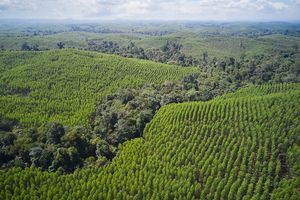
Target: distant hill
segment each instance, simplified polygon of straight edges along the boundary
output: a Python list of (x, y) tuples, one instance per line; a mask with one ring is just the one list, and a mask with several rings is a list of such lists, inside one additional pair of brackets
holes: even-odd
[(177, 104), (172, 104), (162, 107), (147, 126), (144, 132), (144, 137), (126, 142), (121, 148), (121, 152), (110, 164), (98, 169), (82, 169), (68, 175), (59, 175), (59, 171), (55, 173), (42, 172), (37, 169), (29, 168), (23, 170), (14, 168), (1, 171), (0, 176), (1, 195), (9, 199), (16, 197), (23, 199), (29, 198), (52, 199), (64, 198), (77, 199), (236, 199), (297, 199), (299, 195), (299, 172), (300, 161), (299, 156), (300, 92), (300, 84), (269, 84), (261, 86), (255, 86), (242, 89), (236, 93), (206, 102), (193, 102)]
[(87, 122), (89, 113), (93, 110), (95, 103), (108, 94), (110, 94), (121, 88), (132, 88), (140, 86), (147, 83), (161, 83), (167, 80), (178, 80), (189, 74), (198, 72), (196, 68), (184, 68), (147, 61), (124, 58), (117, 56), (85, 51), (69, 49), (57, 50), (37, 52), (25, 52), (21, 51), (5, 52), (0, 52), (0, 116), (19, 120), (23, 125), (31, 125), (38, 124), (50, 121), (60, 122), (66, 125), (73, 125), (84, 124)]
[(298, 49), (300, 45), (300, 27), (299, 23), (289, 23), (275, 22), (257, 23), (251, 22), (237, 23), (219, 22), (161, 23), (116, 23), (80, 24), (52, 22), (53, 23), (39, 23), (35, 24), (24, 21), (16, 23), (9, 21), (2, 20), (0, 23), (0, 48), (14, 50), (19, 50), (24, 42), (28, 42), (29, 45), (37, 44), (41, 50), (52, 49), (58, 48), (57, 43), (64, 42), (66, 47), (87, 48), (90, 41), (109, 41), (116, 42), (121, 46), (126, 46), (132, 42), (146, 50), (154, 48), (161, 48), (168, 41), (175, 41), (184, 46), (182, 50), (185, 55), (201, 59), (206, 51), (210, 59), (216, 58), (233, 57), (237, 59), (244, 54), (250, 58), (255, 55), (265, 54), (269, 54), (276, 51), (290, 52), (295, 47)]

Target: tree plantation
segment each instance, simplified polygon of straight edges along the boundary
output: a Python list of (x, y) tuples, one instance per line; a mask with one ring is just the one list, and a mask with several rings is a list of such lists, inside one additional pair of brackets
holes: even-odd
[(97, 101), (120, 88), (132, 88), (140, 86), (146, 83), (161, 83), (167, 80), (175, 80), (181, 79), (186, 75), (196, 72), (196, 68), (183, 68), (165, 65), (151, 62), (132, 59), (125, 59), (117, 56), (74, 50), (62, 50), (60, 51), (30, 52), (0, 52), (0, 68), (1, 72), (0, 77), (0, 114), (8, 118), (19, 120), (23, 125), (36, 125), (48, 122), (60, 122), (66, 125), (78, 125), (87, 123), (88, 115), (94, 108)]
[(206, 102), (196, 102), (176, 104), (172, 104), (162, 107), (145, 129), (143, 138), (136, 139), (123, 144), (120, 152), (111, 163), (103, 167), (78, 170), (71, 174), (63, 175), (58, 172), (53, 173), (45, 172), (35, 168), (27, 168), (23, 170), (19, 168), (12, 168), (1, 171), (1, 196), (5, 199), (299, 199), (299, 150), (299, 112), (300, 84), (269, 84), (256, 87), (242, 89), (236, 93)]
[[(54, 199), (83, 200), (226, 200), (299, 200), (300, 193), (300, 22), (235, 22), (217, 21), (126, 21), (126, 17), (120, 21), (84, 20), (86, 15), (92, 18), (98, 14), (97, 9), (101, 6), (104, 16), (126, 2), (126, 6), (111, 14), (120, 16), (136, 7), (138, 12), (146, 16), (145, 9), (160, 9), (149, 4), (165, 2), (167, 6), (163, 16), (176, 7), (188, 12), (187, 17), (204, 5), (205, 9), (218, 2), (189, 1), (72, 1), (72, 5), (61, 0), (59, 8), (53, 9), (58, 2), (53, 0), (37, 1), (29, 0), (24, 3), (20, 1), (0, 1), (0, 200), (50, 200)], [(10, 11), (26, 12), (43, 4), (43, 9), (35, 11), (40, 14), (54, 11), (58, 18), (79, 5), (83, 16), (82, 21), (71, 18), (64, 20), (33, 20), (1, 19)], [(286, 12), (292, 1), (260, 1), (222, 2), (222, 9), (230, 10), (245, 4), (252, 4), (243, 8), (247, 14), (255, 7), (262, 11), (277, 8), (277, 14)], [(194, 5), (192, 9), (185, 9), (188, 2)]]

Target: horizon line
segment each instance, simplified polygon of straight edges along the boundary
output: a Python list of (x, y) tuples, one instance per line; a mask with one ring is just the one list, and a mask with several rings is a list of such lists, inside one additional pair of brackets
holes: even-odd
[(0, 18), (0, 21), (34, 21), (41, 22), (45, 21), (52, 22), (50, 21), (57, 22), (55, 21), (60, 22), (58, 21), (65, 22), (77, 21), (80, 22), (97, 22), (95, 21), (104, 22), (200, 22), (205, 23), (209, 22), (222, 23), (226, 22), (229, 23), (300, 23), (300, 19), (298, 20), (271, 20), (267, 19), (255, 20), (246, 19), (240, 20), (220, 20), (208, 19), (204, 20), (198, 19), (100, 19), (102, 18), (96, 19), (90, 19), (70, 18), (62, 18), (60, 19), (54, 18), (6, 18)]

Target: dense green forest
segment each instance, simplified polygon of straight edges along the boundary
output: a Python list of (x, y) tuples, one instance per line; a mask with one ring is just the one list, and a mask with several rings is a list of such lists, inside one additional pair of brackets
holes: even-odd
[(143, 137), (127, 142), (122, 145), (120, 154), (109, 164), (99, 168), (89, 168), (78, 170), (71, 174), (65, 175), (58, 171), (54, 173), (45, 172), (35, 168), (27, 168), (23, 170), (19, 168), (12, 168), (1, 171), (1, 198), (6, 199), (167, 199), (299, 199), (299, 150), (299, 101), (300, 95), (299, 84), (268, 84), (266, 85), (249, 87), (207, 102), (196, 102), (177, 104), (172, 104), (162, 107), (151, 122), (146, 127)]
[(274, 22), (124, 22), (35, 22), (19, 20), (0, 20), (0, 199), (202, 199), (241, 199), (246, 200), (267, 199), (299, 199), (300, 193), (300, 126), (300, 100), (300, 23)]

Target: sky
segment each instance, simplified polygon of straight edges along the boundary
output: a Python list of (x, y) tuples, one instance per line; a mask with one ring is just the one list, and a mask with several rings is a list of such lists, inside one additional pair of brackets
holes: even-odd
[(189, 20), (206, 21), (210, 20), (217, 21), (300, 21), (300, 0), (0, 0), (0, 19), (65, 19), (88, 20), (178, 20)]

